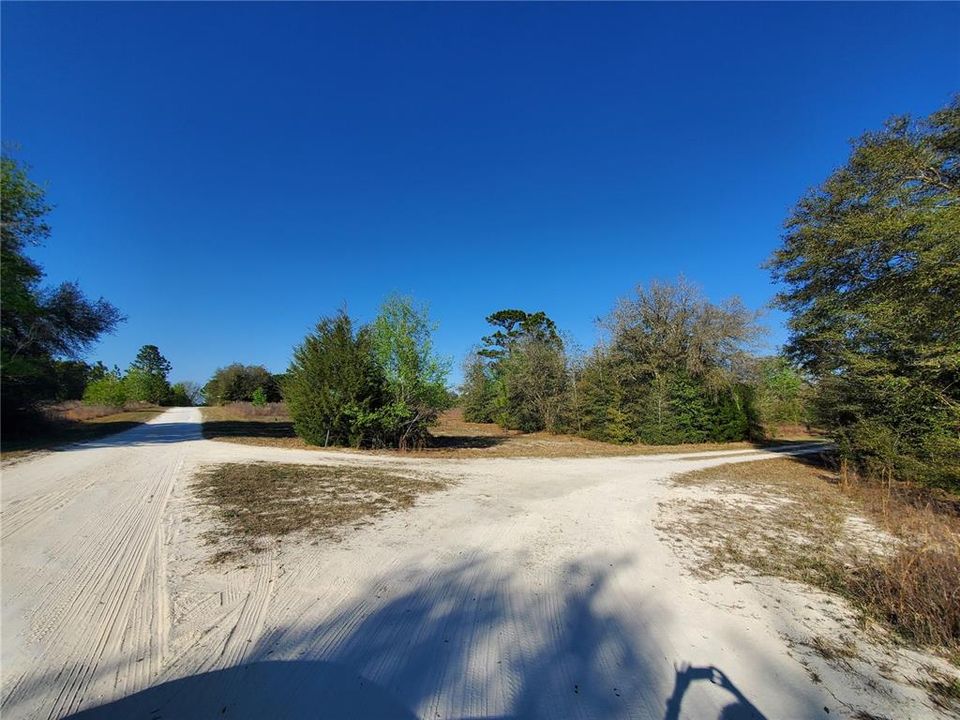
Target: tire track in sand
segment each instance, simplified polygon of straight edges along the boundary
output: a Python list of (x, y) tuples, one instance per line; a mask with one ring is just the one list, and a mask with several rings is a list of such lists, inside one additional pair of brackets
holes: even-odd
[(153, 463), (145, 473), (142, 469), (142, 455), (132, 448), (110, 448), (115, 466), (137, 481), (116, 484), (94, 498), (99, 505), (97, 513), (90, 513), (90, 499), (82, 496), (91, 481), (52, 494), (59, 499), (72, 494), (74, 502), (60, 515), (45, 513), (52, 506), (41, 498), (30, 504), (39, 515), (27, 518), (11, 541), (5, 544), (6, 553), (37, 536), (57, 536), (55, 525), (67, 526), (69, 536), (85, 538), (66, 555), (77, 559), (63, 572), (42, 568), (29, 579), (41, 600), (30, 614), (28, 629), (24, 627), (27, 645), (34, 647), (34, 661), (17, 676), (5, 678), (6, 691), (0, 707), (5, 714), (60, 718), (104, 697), (130, 693), (144, 688), (162, 667), (169, 620), (163, 540), (161, 523), (166, 505), (183, 464), (183, 453), (151, 449), (163, 462)]

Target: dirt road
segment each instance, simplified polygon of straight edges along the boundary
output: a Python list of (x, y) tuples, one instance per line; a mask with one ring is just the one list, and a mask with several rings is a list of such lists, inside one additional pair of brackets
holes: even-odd
[[(767, 451), (574, 459), (427, 460), (251, 447), (202, 440), (197, 409), (172, 409), (144, 426), (116, 436), (54, 452), (4, 468), (2, 487), (2, 712), (4, 718), (562, 718), (790, 718), (851, 717), (864, 688), (816, 683), (792, 646), (792, 639), (845, 622), (821, 595), (779, 581), (738, 583), (731, 579), (706, 582), (691, 575), (654, 529), (659, 502), (670, 497), (669, 475), (714, 465), (771, 457)], [(230, 460), (418, 465), (458, 479), (452, 489), (426, 496), (413, 508), (351, 531), (341, 543), (290, 543), (227, 567), (211, 566), (203, 535), (212, 521), (194, 505), (188, 481), (202, 464)], [(926, 718), (931, 709), (904, 685), (885, 694), (884, 715)]]

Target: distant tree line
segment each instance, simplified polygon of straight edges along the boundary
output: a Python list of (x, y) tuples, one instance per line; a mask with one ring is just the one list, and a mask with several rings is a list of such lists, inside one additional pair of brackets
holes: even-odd
[(125, 373), (115, 367), (111, 370), (99, 361), (91, 365), (81, 359), (102, 335), (113, 331), (125, 318), (115, 306), (101, 298), (92, 302), (74, 282), (52, 287), (43, 285), (43, 269), (26, 254), (29, 248), (41, 245), (52, 233), (45, 216), (51, 211), (43, 189), (29, 178), (27, 166), (5, 154), (0, 161), (0, 235), (3, 239), (0, 266), (0, 404), (4, 433), (20, 434), (45, 421), (41, 409), (51, 403), (75, 400), (120, 407), (129, 402), (168, 405), (193, 405), (201, 401), (199, 386), (189, 382), (170, 384), (168, 378), (171, 367), (155, 345), (144, 345)]
[(466, 421), (495, 422), (508, 429), (575, 433), (606, 442), (659, 444), (749, 439), (763, 435), (763, 425), (804, 422), (802, 396), (806, 383), (783, 359), (758, 359), (748, 353), (759, 331), (755, 316), (735, 298), (717, 306), (707, 301), (693, 285), (682, 278), (674, 283), (655, 282), (620, 303), (602, 323), (608, 337), (584, 357), (570, 357), (553, 321), (542, 312), (530, 313), (514, 309), (497, 312), (486, 319), (496, 329), (466, 361), (461, 399)]
[[(774, 302), (789, 314), (790, 340), (782, 356), (756, 357), (757, 317), (734, 298), (715, 305), (687, 280), (650, 283), (618, 303), (601, 323), (605, 338), (587, 353), (577, 352), (545, 313), (506, 308), (487, 317), (491, 330), (465, 362), (460, 399), (467, 421), (495, 422), (508, 429), (573, 433), (608, 442), (677, 443), (753, 439), (780, 425), (815, 424), (835, 437), (845, 464), (857, 472), (890, 480), (903, 477), (960, 489), (960, 100), (922, 120), (900, 117), (854, 141), (848, 162), (797, 203), (768, 267), (783, 289)], [(2, 158), (2, 321), (0, 349), (3, 422), (23, 423), (40, 404), (75, 397), (112, 404), (134, 401), (174, 404), (248, 402), (286, 401), (297, 431), (309, 444), (415, 448), (428, 439), (428, 427), (453, 400), (447, 385), (448, 363), (434, 353), (427, 310), (405, 297), (388, 298), (373, 324), (359, 325), (344, 312), (323, 318), (295, 349), (289, 369), (280, 377), (263, 367), (235, 364), (219, 369), (202, 390), (193, 383), (168, 384), (170, 365), (155, 346), (145, 345), (125, 373), (80, 359), (94, 342), (124, 319), (107, 300), (89, 301), (74, 283), (44, 287), (42, 270), (25, 252), (50, 236), (44, 194), (17, 160)]]
[(168, 377), (172, 366), (155, 345), (143, 345), (125, 373), (115, 366), (111, 371), (99, 362), (90, 370), (82, 398), (88, 404), (108, 405), (121, 407), (129, 403), (143, 403), (167, 406), (191, 406), (201, 404), (203, 400), (202, 390), (197, 383), (189, 382), (170, 383)]
[(203, 394), (208, 405), (220, 405), (236, 402), (251, 402), (258, 405), (282, 401), (281, 385), (284, 376), (271, 374), (263, 365), (244, 365), (240, 363), (233, 363), (216, 370), (203, 389)]

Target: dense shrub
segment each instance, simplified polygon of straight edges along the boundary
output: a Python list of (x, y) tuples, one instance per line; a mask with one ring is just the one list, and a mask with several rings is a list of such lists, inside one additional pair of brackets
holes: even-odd
[(103, 379), (96, 380), (88, 384), (83, 395), (83, 400), (85, 404), (118, 407), (123, 406), (127, 400), (127, 385), (121, 378), (109, 372)]
[(717, 306), (708, 302), (695, 287), (681, 279), (675, 284), (654, 283), (648, 288), (639, 288), (634, 298), (621, 301), (604, 324), (610, 336), (586, 357), (572, 362), (553, 322), (542, 312), (530, 314), (517, 310), (500, 311), (486, 319), (499, 330), (483, 339), (483, 345), (466, 363), (462, 399), (466, 421), (496, 422), (507, 428), (531, 431), (578, 432), (592, 439), (618, 443), (641, 442), (655, 444), (739, 440), (762, 434), (756, 406), (756, 393), (742, 369), (746, 362), (748, 349), (757, 332), (755, 316), (734, 299)]
[(179, 382), (171, 385), (169, 396), (164, 404), (176, 407), (190, 407), (196, 405), (199, 398), (199, 388), (196, 383), (188, 382)]
[(509, 308), (487, 316), (486, 321), (497, 330), (483, 339), (483, 346), (467, 360), (462, 396), (465, 420), (469, 422), (495, 422), (508, 429), (516, 429), (528, 432), (542, 430), (561, 431), (569, 422), (571, 378), (563, 343), (552, 320), (542, 312), (529, 313)]
[(385, 301), (372, 327), (371, 340), (374, 357), (384, 381), (384, 394), (388, 404), (379, 409), (380, 430), (385, 443), (404, 449), (423, 445), (426, 439), (428, 425), (435, 421), (440, 410), (449, 406), (450, 397), (446, 387), (448, 363), (434, 354), (431, 336), (433, 330), (426, 307), (417, 307), (409, 297), (393, 296)]
[(810, 424), (811, 418), (809, 404), (810, 387), (801, 374), (787, 358), (780, 356), (760, 358), (752, 369), (752, 382), (756, 392), (756, 407), (761, 423), (772, 433), (777, 426)]
[(405, 448), (419, 445), (425, 440), (428, 425), (450, 401), (445, 386), (446, 366), (433, 353), (430, 341), (431, 326), (424, 309), (415, 307), (407, 298), (391, 298), (385, 303), (374, 325), (355, 329), (352, 320), (343, 312), (320, 321), (315, 329), (294, 351), (294, 357), (283, 384), (284, 397), (296, 432), (310, 444)]
[(383, 374), (373, 358), (370, 328), (354, 329), (352, 321), (343, 311), (331, 318), (324, 318), (296, 349), (284, 385), (284, 399), (293, 421), (295, 432), (308, 443), (316, 445), (345, 445), (358, 447), (384, 444), (376, 412), (385, 404)]

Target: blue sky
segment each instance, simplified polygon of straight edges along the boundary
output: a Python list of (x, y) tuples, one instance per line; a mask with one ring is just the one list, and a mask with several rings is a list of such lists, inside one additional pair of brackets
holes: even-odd
[[(174, 364), (173, 378), (205, 381), (215, 367), (237, 360), (285, 370), (292, 348), (320, 317), (346, 304), (353, 316), (370, 320), (384, 295), (397, 290), (429, 303), (439, 326), (435, 344), (456, 363), (487, 330), (483, 317), (505, 306), (544, 311), (585, 347), (596, 340), (595, 320), (638, 283), (685, 274), (716, 300), (738, 293), (750, 307), (763, 308), (775, 292), (761, 264), (778, 243), (782, 221), (797, 198), (845, 160), (849, 140), (895, 113), (928, 114), (960, 89), (960, 4), (181, 4), (2, 4), (2, 136), (14, 142), (55, 205), (52, 238), (35, 253), (53, 282), (77, 279), (88, 294), (112, 300), (130, 319), (90, 355), (126, 367), (141, 344), (155, 343)], [(782, 314), (767, 314), (772, 346), (785, 340)]]

